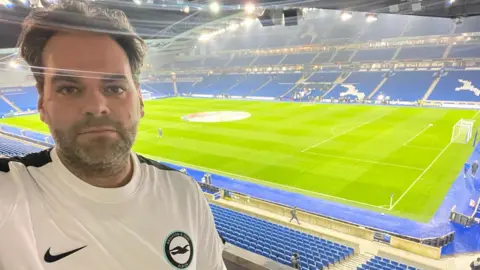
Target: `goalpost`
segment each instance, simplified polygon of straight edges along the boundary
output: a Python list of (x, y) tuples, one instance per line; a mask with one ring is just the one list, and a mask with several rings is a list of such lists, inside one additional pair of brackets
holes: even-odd
[(451, 142), (454, 143), (461, 143), (465, 144), (469, 142), (472, 136), (474, 121), (475, 120), (469, 120), (461, 119), (454, 125), (452, 133)]

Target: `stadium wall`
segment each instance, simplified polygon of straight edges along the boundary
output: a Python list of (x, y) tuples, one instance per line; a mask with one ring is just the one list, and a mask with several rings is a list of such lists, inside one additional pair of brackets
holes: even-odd
[(438, 248), (417, 243), (396, 237), (392, 236), (391, 239), (390, 245), (393, 247), (403, 250), (407, 251), (424, 256), (425, 257), (436, 259), (440, 259), (441, 255), (441, 248)]
[[(366, 229), (361, 228), (355, 225), (350, 225), (346, 223), (323, 217), (298, 210), (297, 214), (298, 214), (299, 219), (310, 224), (319, 226), (337, 231), (364, 239), (372, 241), (374, 240), (374, 232)], [(290, 210), (291, 212), (291, 207), (283, 206), (262, 200), (254, 198), (249, 197), (241, 194), (235, 193), (233, 200), (242, 204), (271, 212), (289, 218), (291, 217)], [(340, 240), (335, 239), (336, 242)], [(350, 242), (348, 245), (352, 245)]]
[[(326, 234), (321, 233), (318, 231), (313, 230), (296, 225), (296, 224), (280, 220), (273, 218), (267, 215), (264, 215), (254, 211), (247, 210), (246, 208), (238, 207), (233, 204), (229, 204), (224, 200), (218, 200), (213, 203), (223, 207), (228, 208), (238, 212), (244, 213), (270, 222), (278, 224), (295, 229), (295, 230), (304, 232), (309, 234), (314, 235), (342, 244), (352, 247), (357, 253), (359, 250), (359, 245), (355, 243), (351, 242)], [(252, 198), (247, 198), (247, 196), (240, 195), (236, 194), (236, 196), (242, 196), (244, 200), (252, 200), (259, 201)], [(301, 212), (298, 210), (299, 219), (306, 223), (302, 218)], [(257, 208), (256, 207), (254, 202), (253, 205), (247, 205), (253, 208)], [(270, 210), (259, 208), (263, 210), (270, 211)], [(276, 211), (272, 213), (277, 213)]]

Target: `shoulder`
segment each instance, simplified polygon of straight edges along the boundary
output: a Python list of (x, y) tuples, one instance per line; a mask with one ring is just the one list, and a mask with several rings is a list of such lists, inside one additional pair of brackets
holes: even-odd
[(175, 187), (179, 187), (183, 188), (190, 187), (195, 184), (195, 189), (199, 189), (198, 184), (192, 177), (180, 171), (166, 165), (162, 163), (143, 156), (137, 154), (140, 164), (144, 164), (154, 169), (155, 175), (159, 175), (159, 178), (169, 182)]
[(141, 155), (137, 154), (137, 156), (139, 160), (140, 163), (143, 164), (149, 165), (155, 167), (156, 169), (168, 171), (178, 171), (166, 165), (159, 162), (145, 157)]
[(0, 172), (9, 173), (13, 162), (21, 166), (28, 167), (32, 166), (35, 167), (41, 167), (51, 162), (51, 158), (50, 153), (51, 149), (47, 149), (42, 151), (33, 153), (23, 156), (17, 156), (6, 158), (0, 158)]

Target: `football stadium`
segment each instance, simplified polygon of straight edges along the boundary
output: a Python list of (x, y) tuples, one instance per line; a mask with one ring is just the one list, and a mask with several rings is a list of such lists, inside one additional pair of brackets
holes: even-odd
[[(292, 269), (291, 256), (295, 253), (299, 255), (300, 269), (468, 269), (480, 250), (480, 176), (470, 169), (480, 158), (479, 138), (480, 118), (480, 18), (460, 10), (470, 10), (473, 15), (480, 6), (469, 2), (437, 1), (441, 8), (429, 10), (424, 2), (383, 1), (380, 8), (371, 1), (357, 7), (342, 6), (341, 1), (328, 5), (322, 1), (296, 2), (284, 6), (274, 1), (240, 3), (197, 1), (97, 1), (99, 5), (123, 10), (131, 20), (136, 31), (146, 40), (148, 51), (140, 80), (141, 95), (145, 103), (145, 115), (141, 121), (133, 151), (192, 176), (202, 188), (211, 206), (217, 230), (226, 243), (224, 259), (229, 269)], [(22, 156), (55, 146), (48, 127), (41, 121), (37, 110), (38, 94), (33, 76), (12, 42), (7, 43), (0, 51), (0, 154), (5, 157)], [(13, 1), (5, 1), (0, 11), (7, 19), (21, 21), (30, 9), (50, 5), (52, 1)], [(4, 34), (17, 38), (19, 29)]]

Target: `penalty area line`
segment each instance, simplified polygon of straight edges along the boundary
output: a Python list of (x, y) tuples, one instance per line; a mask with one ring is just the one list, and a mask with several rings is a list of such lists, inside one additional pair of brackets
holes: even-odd
[(290, 186), (262, 180), (256, 178), (240, 175), (219, 170), (211, 168), (200, 166), (166, 158), (153, 156), (139, 153), (141, 155), (149, 158), (155, 160), (171, 163), (200, 170), (207, 172), (214, 173), (233, 178), (236, 178), (240, 180), (246, 180), (252, 182), (262, 183), (266, 186), (275, 187), (279, 187), (284, 190), (296, 190), (301, 192), (313, 194), (317, 195), (321, 197), (325, 197), (356, 204), (370, 207), (384, 209), (388, 210), (389, 209), (383, 206), (374, 205), (344, 198), (313, 191), (303, 189)]
[(403, 144), (403, 146), (406, 146), (412, 141), (428, 129), (434, 125), (432, 124), (430, 124), (424, 128), (413, 137)]
[(444, 148), (425, 169), (410, 185), (400, 197), (396, 200), (388, 210), (393, 210), (393, 209), (403, 198), (410, 190), (424, 175), (435, 163), (440, 157), (448, 148), (451, 144), (451, 142), (444, 147)]
[(301, 152), (305, 152), (322, 144), (330, 141), (336, 138), (354, 130), (368, 124), (373, 122), (389, 114), (386, 114), (365, 122), (359, 125), (355, 126), (354, 127), (343, 132), (333, 136), (329, 138), (312, 145), (302, 150)]

